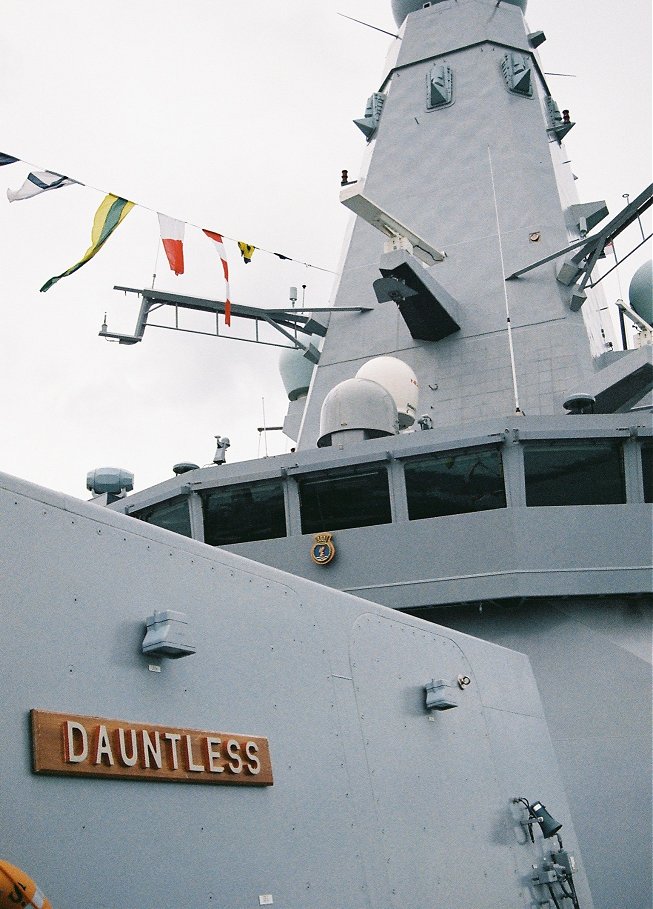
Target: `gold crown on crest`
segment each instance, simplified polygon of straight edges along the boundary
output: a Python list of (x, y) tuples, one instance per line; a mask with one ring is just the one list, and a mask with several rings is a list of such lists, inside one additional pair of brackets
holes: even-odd
[(332, 541), (332, 534), (324, 532), (320, 533), (314, 535), (314, 540), (316, 544), (326, 544)]

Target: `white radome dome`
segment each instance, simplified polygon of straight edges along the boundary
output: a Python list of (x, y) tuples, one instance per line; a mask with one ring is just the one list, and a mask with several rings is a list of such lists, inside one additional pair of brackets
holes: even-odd
[(320, 417), (320, 433), (317, 447), (331, 446), (333, 434), (356, 430), (363, 430), (368, 438), (396, 435), (398, 428), (397, 409), (392, 396), (383, 386), (369, 379), (355, 377), (339, 383), (327, 394), (322, 405)]
[(395, 357), (381, 356), (368, 361), (357, 372), (357, 377), (369, 379), (381, 385), (392, 395), (397, 409), (400, 429), (404, 429), (412, 426), (416, 418), (419, 393), (419, 386), (415, 373), (407, 364)]
[(292, 402), (303, 396), (307, 395), (314, 367), (314, 364), (305, 357), (302, 350), (290, 348), (282, 351), (279, 357), (278, 367), (288, 398)]
[(653, 325), (653, 262), (649, 260), (639, 267), (633, 276), (629, 289), (629, 301), (632, 308), (636, 313), (650, 325)]

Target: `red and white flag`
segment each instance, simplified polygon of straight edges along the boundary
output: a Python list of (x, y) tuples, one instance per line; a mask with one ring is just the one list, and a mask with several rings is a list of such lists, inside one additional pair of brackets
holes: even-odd
[(231, 326), (231, 307), (229, 281), (229, 271), (225, 248), (223, 242), (223, 237), (219, 233), (204, 229), (203, 231), (215, 244), (222, 263), (226, 287), (225, 316), (225, 325)]
[(165, 215), (159, 213), (158, 215), (160, 226), (161, 238), (171, 270), (177, 275), (184, 274), (184, 259), (183, 244), (185, 227), (185, 223), (171, 218)]

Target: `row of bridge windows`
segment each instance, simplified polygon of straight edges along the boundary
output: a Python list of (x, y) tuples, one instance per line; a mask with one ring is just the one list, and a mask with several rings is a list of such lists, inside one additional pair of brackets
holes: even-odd
[[(526, 506), (545, 506), (625, 504), (626, 500), (623, 448), (620, 440), (606, 439), (565, 442), (528, 443), (523, 446)], [(504, 508), (507, 504), (502, 455), (498, 447), (423, 455), (403, 461), (408, 519), (415, 520)], [(387, 463), (381, 462), (296, 477), (302, 534), (392, 523), (391, 497)], [(201, 491), (205, 543), (216, 546), (286, 537), (287, 531), (284, 480), (277, 478), (219, 487)], [(135, 513), (134, 517), (187, 536), (192, 536), (188, 500), (185, 496)], [(640, 449), (645, 502), (653, 502), (653, 440), (644, 440)]]

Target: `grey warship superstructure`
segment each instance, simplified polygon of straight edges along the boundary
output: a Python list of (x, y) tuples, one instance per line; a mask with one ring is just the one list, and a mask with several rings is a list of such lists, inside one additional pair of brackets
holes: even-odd
[[(592, 288), (591, 273), (606, 244), (651, 205), (650, 187), (616, 216), (600, 201), (578, 199), (563, 140), (574, 123), (553, 97), (536, 50), (545, 36), (526, 27), (522, 3), (485, 0), (394, 3), (401, 40), (393, 42), (382, 81), (358, 124), (369, 142), (365, 169), (343, 187), (342, 201), (356, 213), (332, 314), (314, 313), (314, 336), (298, 335), (307, 350), (283, 354), (291, 403), (285, 429), (297, 442), (297, 451), (277, 458), (192, 471), (114, 504), (121, 511), (327, 585), (525, 651), (533, 663), (599, 907), (645, 909), (650, 903), (651, 757), (650, 689), (651, 627), (651, 345), (644, 318), (639, 349), (624, 351), (614, 333), (600, 286)], [(323, 566), (309, 559), (311, 543), (319, 532), (331, 533), (337, 556)], [(373, 379), (396, 389), (394, 415), (367, 385)], [(316, 368), (309, 349), (322, 343)]]
[[(341, 201), (355, 213), (332, 309), (267, 311), (267, 320), (291, 343), (281, 363), (290, 403), (284, 427), (297, 449), (280, 457), (225, 464), (228, 440), (220, 438), (213, 466), (176, 465), (174, 478), (128, 496), (130, 475), (102, 469), (88, 475), (95, 502), (83, 503), (4, 477), (0, 529), (37, 572), (8, 572), (9, 673), (16, 682), (3, 714), (3, 740), (12, 743), (2, 797), (9, 816), (20, 820), (2, 840), (3, 857), (33, 872), (52, 900), (90, 906), (284, 906), (293, 909), (649, 909), (651, 900), (651, 667), (653, 446), (650, 397), (653, 381), (649, 284), (622, 311), (641, 328), (637, 350), (621, 350), (594, 275), (606, 244), (640, 218), (653, 199), (650, 187), (613, 215), (602, 201), (578, 200), (563, 141), (574, 122), (553, 98), (537, 52), (545, 36), (525, 25), (525, 0), (392, 0), (398, 29), (380, 84), (357, 123), (367, 142), (366, 164), (356, 179), (343, 172)], [(128, 345), (142, 340), (150, 310), (166, 305), (222, 314), (225, 304), (145, 290), (134, 336), (103, 334)], [(260, 320), (260, 310), (232, 305), (232, 319)]]

